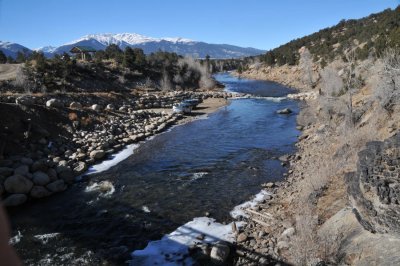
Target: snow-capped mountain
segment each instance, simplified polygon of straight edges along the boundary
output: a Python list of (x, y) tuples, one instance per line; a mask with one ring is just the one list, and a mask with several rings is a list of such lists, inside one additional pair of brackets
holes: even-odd
[(33, 52), (28, 48), (19, 44), (10, 42), (0, 41), (0, 49), (6, 56), (10, 56), (14, 58), (16, 58), (18, 52), (20, 51), (27, 55)]
[(38, 51), (40, 51), (44, 53), (52, 53), (58, 48), (54, 46), (43, 46), (45, 47), (41, 47), (33, 50)]
[[(191, 55), (191, 56), (203, 58), (208, 55), (212, 58), (235, 58), (255, 55), (259, 55), (265, 51), (253, 48), (246, 48), (224, 44), (212, 44), (176, 37), (178, 38), (157, 38), (149, 37), (134, 33), (126, 33), (112, 34), (109, 33), (105, 34), (92, 34), (86, 35), (76, 40), (63, 45), (56, 48), (51, 46), (46, 46), (35, 50), (42, 51), (48, 58), (58, 54), (68, 53), (74, 46), (89, 46), (97, 50), (104, 50), (109, 44), (117, 44), (123, 51), (126, 47), (141, 48), (147, 54), (161, 50), (168, 52), (174, 52), (181, 55)], [(10, 56), (15, 57), (16, 52)]]
[(129, 46), (130, 47), (141, 48), (147, 54), (161, 50), (169, 52), (174, 52), (181, 55), (189, 55), (203, 58), (207, 55), (213, 58), (233, 58), (257, 55), (262, 53), (265, 51), (253, 48), (246, 48), (224, 44), (211, 44), (178, 37), (176, 38), (157, 38), (149, 37), (134, 33), (130, 33), (108, 34), (92, 34), (84, 36), (79, 39), (59, 47), (52, 53), (60, 53), (67, 52), (74, 46), (90, 46), (97, 50), (102, 50), (111, 44), (117, 44), (122, 50)]
[(107, 33), (109, 34), (92, 34), (86, 35), (79, 39), (72, 42), (66, 44), (66, 45), (73, 44), (83, 41), (94, 40), (98, 41), (102, 44), (107, 46), (111, 44), (124, 45), (133, 45), (145, 43), (150, 42), (155, 42), (166, 41), (176, 43), (180, 42), (181, 43), (193, 42), (192, 40), (181, 38), (154, 38), (134, 33), (127, 33), (113, 34)]

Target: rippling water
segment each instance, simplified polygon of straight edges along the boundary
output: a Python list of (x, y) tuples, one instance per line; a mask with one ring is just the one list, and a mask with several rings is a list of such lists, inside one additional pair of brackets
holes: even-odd
[[(45, 254), (57, 253), (54, 245), (59, 248), (62, 254), (72, 249), (75, 257), (87, 250), (99, 252), (103, 249), (124, 245), (130, 250), (144, 246), (148, 240), (155, 239), (197, 216), (203, 216), (206, 211), (219, 221), (227, 220), (233, 207), (245, 201), (260, 190), (260, 184), (281, 179), (284, 171), (276, 157), (292, 151), (298, 133), (295, 128), (295, 121), (298, 110), (297, 103), (283, 98), (291, 90), (275, 83), (234, 78), (226, 74), (216, 75), (218, 80), (224, 83), (230, 91), (249, 93), (265, 98), (237, 99), (205, 119), (179, 126), (140, 145), (129, 158), (107, 171), (91, 176), (92, 181), (110, 180), (113, 184), (116, 192), (107, 197), (101, 197), (98, 192), (82, 192), (87, 183), (82, 183), (64, 193), (47, 200), (34, 203), (13, 214), (14, 234), (19, 229), (24, 237), (16, 246), (25, 257), (36, 263)], [(32, 250), (34, 243), (33, 234), (61, 233), (61, 240)], [(288, 107), (295, 112), (290, 115), (277, 115), (276, 110)]]

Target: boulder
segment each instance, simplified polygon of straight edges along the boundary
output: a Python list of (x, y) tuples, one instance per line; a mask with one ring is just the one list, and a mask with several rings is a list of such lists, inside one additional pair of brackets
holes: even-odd
[(80, 175), (81, 174), (87, 170), (87, 166), (85, 162), (77, 162), (74, 168), (73, 169), (73, 170), (76, 175)]
[(13, 174), (14, 170), (13, 168), (7, 167), (0, 167), (0, 176), (8, 177), (9, 176)]
[(51, 107), (58, 108), (63, 107), (63, 103), (59, 100), (54, 98), (49, 100), (46, 103), (46, 107)]
[(102, 110), (101, 106), (97, 104), (95, 104), (91, 106), (91, 109), (98, 112)]
[(48, 168), (47, 164), (45, 160), (37, 160), (39, 161), (35, 161), (31, 166), (31, 170), (32, 172), (41, 171), (46, 172)]
[(240, 243), (246, 241), (248, 237), (247, 236), (245, 233), (240, 233), (242, 234), (239, 234), (237, 238), (237, 242)]
[(40, 171), (36, 171), (38, 172), (33, 173), (33, 181), (35, 185), (39, 185), (42, 186), (48, 184), (50, 181), (50, 177), (45, 173)]
[(33, 186), (33, 187), (30, 193), (30, 196), (34, 198), (41, 198), (46, 197), (52, 194), (52, 193), (45, 188), (46, 187), (40, 186)]
[(283, 231), (282, 235), (281, 233), (281, 238), (289, 238), (293, 236), (295, 232), (295, 229), (292, 227), (290, 227)]
[(31, 106), (35, 104), (35, 98), (30, 96), (21, 96), (17, 98), (16, 99), (16, 104), (26, 106)]
[(70, 169), (63, 171), (58, 174), (60, 179), (64, 180), (65, 182), (70, 184), (74, 182), (75, 181), (75, 177), (73, 171)]
[(55, 181), (50, 183), (46, 186), (49, 191), (54, 192), (60, 192), (65, 190), (67, 186), (66, 185), (64, 181), (65, 180), (57, 180)]
[(108, 110), (115, 110), (115, 106), (112, 104), (108, 104), (105, 109)]
[(212, 247), (210, 255), (210, 257), (213, 262), (220, 263), (224, 263), (227, 259), (229, 255), (230, 250), (229, 246), (223, 243), (217, 243), (216, 245)]
[(3, 200), (3, 205), (7, 207), (13, 206), (17, 206), (22, 204), (26, 202), (27, 200), (27, 196), (24, 194), (12, 194)]
[(288, 114), (292, 113), (292, 110), (288, 108), (283, 108), (285, 109), (278, 110), (277, 113), (280, 114)]
[(4, 183), (5, 190), (10, 193), (29, 193), (33, 185), (32, 181), (31, 181), (25, 177), (20, 175), (14, 175), (7, 178)]
[(0, 167), (8, 167), (12, 166), (13, 162), (12, 160), (0, 160)]
[(32, 159), (27, 157), (22, 157), (20, 161), (22, 164), (29, 165), (29, 166), (33, 164), (33, 160)]
[(77, 102), (71, 102), (69, 106), (69, 108), (74, 109), (82, 109), (82, 107), (81, 103)]
[(57, 174), (56, 170), (53, 168), (49, 168), (46, 173), (47, 173), (47, 174), (49, 177), (51, 181), (53, 181), (57, 180), (58, 177)]
[(277, 243), (277, 247), (279, 251), (280, 250), (289, 249), (289, 243), (285, 241), (280, 241)]
[(101, 159), (105, 156), (105, 152), (102, 150), (93, 150), (95, 151), (91, 151), (89, 155), (91, 158), (96, 159), (96, 160)]

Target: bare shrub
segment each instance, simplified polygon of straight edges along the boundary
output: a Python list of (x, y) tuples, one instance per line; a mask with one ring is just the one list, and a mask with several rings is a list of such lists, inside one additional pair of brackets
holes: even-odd
[(16, 87), (22, 88), (23, 89), (25, 93), (30, 94), (31, 92), (31, 90), (30, 89), (32, 85), (29, 79), (25, 69), (21, 66), (18, 66), (17, 70), (16, 71), (16, 78), (13, 82), (13, 85)]
[(169, 75), (168, 76), (167, 70), (166, 72), (164, 69), (162, 78), (160, 82), (160, 86), (162, 91), (168, 91), (172, 90), (172, 86)]
[[(202, 88), (210, 89), (214, 87), (215, 84), (208, 69), (206, 65), (201, 65), (200, 62), (191, 57), (185, 57), (181, 59), (180, 59), (178, 63), (179, 67), (183, 67), (187, 66), (188, 70), (183, 78), (184, 80), (190, 78), (191, 72), (195, 71), (196, 72), (200, 73), (200, 77), (199, 86)], [(188, 71), (191, 70), (193, 71)]]
[(296, 222), (295, 226), (296, 232), (291, 242), (292, 247), (291, 248), (292, 261), (294, 265), (311, 265), (315, 264), (319, 261), (318, 256), (319, 248), (317, 232), (317, 223), (318, 219), (314, 216), (312, 208), (306, 205), (301, 207), (303, 213), (296, 217)]
[(399, 88), (400, 80), (400, 51), (393, 49), (387, 49), (384, 53), (382, 57), (381, 61), (377, 62), (376, 67), (376, 71), (379, 75), (379, 81), (376, 88), (374, 96), (380, 101), (381, 105), (385, 110), (389, 111), (393, 111), (394, 106), (399, 102), (400, 98), (400, 86)]
[(310, 52), (306, 47), (302, 47), (299, 52), (300, 52), (300, 55), (299, 64), (303, 72), (303, 81), (310, 89), (312, 88), (314, 83), (312, 74), (313, 71), (312, 66), (313, 68), (312, 56)]

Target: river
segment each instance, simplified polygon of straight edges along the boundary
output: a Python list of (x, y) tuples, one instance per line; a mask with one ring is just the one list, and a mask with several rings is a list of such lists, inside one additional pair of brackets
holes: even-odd
[[(252, 94), (251, 98), (232, 99), (230, 104), (207, 117), (176, 127), (145, 142), (140, 144), (128, 158), (107, 170), (90, 176), (63, 193), (28, 204), (11, 213), (11, 217), (15, 246), (25, 263), (34, 265), (97, 264), (106, 261), (111, 264), (123, 264), (133, 250), (142, 249), (149, 241), (158, 239), (194, 218), (209, 215), (222, 223), (230, 220), (230, 211), (237, 205), (242, 203), (258, 192), (262, 183), (281, 180), (285, 171), (277, 157), (293, 151), (298, 132), (296, 128), (296, 115), (299, 111), (297, 103), (284, 97), (293, 90), (275, 83), (243, 79), (239, 79), (226, 74), (217, 74), (216, 79), (225, 84), (227, 90)], [(106, 180), (113, 184), (113, 193), (88, 192), (87, 187), (95, 182), (99, 183)], [(294, 112), (289, 115), (279, 115), (275, 111), (288, 107)]]

